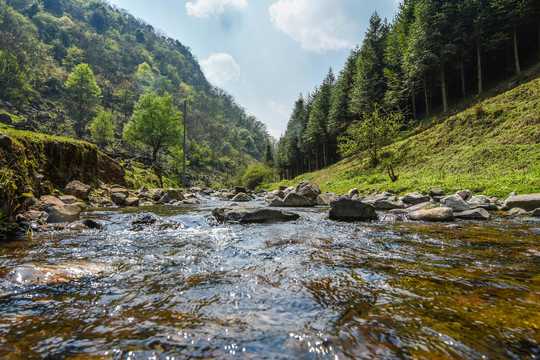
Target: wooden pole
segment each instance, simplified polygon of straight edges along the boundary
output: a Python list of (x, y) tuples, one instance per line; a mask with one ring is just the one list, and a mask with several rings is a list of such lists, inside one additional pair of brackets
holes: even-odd
[(186, 131), (187, 110), (187, 100), (185, 100), (184, 103), (184, 107), (183, 126), (184, 130), (183, 149), (183, 183), (186, 187), (187, 186), (186, 177), (186, 138), (187, 140)]

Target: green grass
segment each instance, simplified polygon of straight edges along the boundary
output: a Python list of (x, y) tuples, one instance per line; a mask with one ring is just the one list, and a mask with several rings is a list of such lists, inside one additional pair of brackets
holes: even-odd
[(305, 174), (293, 180), (269, 185), (269, 189), (282, 185), (294, 185), (305, 179), (315, 181), (320, 186), (322, 191), (344, 193), (353, 188), (358, 188), (364, 194), (375, 192), (388, 191), (398, 194), (414, 191), (426, 192), (431, 188), (438, 187), (449, 193), (462, 189), (469, 189), (475, 193), (479, 193), (506, 198), (510, 192), (515, 190), (519, 193), (533, 193), (540, 192), (540, 77), (500, 95), (477, 104), (462, 112), (431, 124), (424, 124), (410, 136), (384, 148), (382, 152), (394, 154), (394, 169), (399, 178), (396, 182), (391, 182), (385, 168), (381, 165), (373, 169), (362, 156), (354, 158), (348, 158), (333, 166), (317, 172)]

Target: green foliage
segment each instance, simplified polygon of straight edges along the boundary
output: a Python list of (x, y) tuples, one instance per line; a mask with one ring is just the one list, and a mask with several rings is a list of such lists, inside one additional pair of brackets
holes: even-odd
[(93, 120), (90, 126), (91, 136), (92, 140), (101, 147), (104, 147), (106, 144), (114, 139), (114, 125), (112, 119), (112, 114), (104, 110), (102, 110), (98, 116)]
[(401, 124), (403, 116), (399, 113), (387, 113), (379, 106), (376, 104), (373, 111), (364, 113), (361, 120), (355, 122), (348, 128), (346, 136), (340, 138), (340, 152), (345, 156), (350, 156), (357, 155), (363, 152), (368, 155), (372, 165), (376, 166), (379, 162), (380, 149), (390, 143), (394, 138)]
[(130, 121), (125, 125), (123, 136), (126, 141), (133, 142), (138, 142), (148, 146), (152, 149), (152, 156), (154, 163), (157, 163), (157, 152), (166, 146), (173, 146), (178, 144), (183, 133), (182, 115), (176, 108), (173, 103), (172, 96), (167, 94), (163, 98), (154, 93), (150, 93), (142, 96), (135, 106), (135, 111)]
[(83, 138), (85, 132), (86, 124), (93, 115), (96, 107), (99, 103), (101, 94), (101, 89), (97, 84), (93, 72), (86, 63), (81, 63), (75, 67), (73, 71), (69, 76), (65, 84), (67, 104), (71, 114), (76, 122), (75, 130), (79, 138)]
[(260, 164), (254, 164), (248, 168), (242, 178), (242, 185), (248, 189), (253, 190), (259, 187), (264, 184), (273, 182), (275, 178), (275, 171), (271, 168), (267, 166)]

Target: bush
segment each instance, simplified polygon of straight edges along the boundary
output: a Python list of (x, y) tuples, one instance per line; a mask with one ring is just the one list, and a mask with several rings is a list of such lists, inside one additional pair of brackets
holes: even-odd
[(249, 167), (246, 172), (242, 178), (242, 185), (249, 190), (253, 190), (265, 183), (269, 183), (274, 181), (275, 174), (275, 170), (271, 168), (261, 164), (257, 164)]

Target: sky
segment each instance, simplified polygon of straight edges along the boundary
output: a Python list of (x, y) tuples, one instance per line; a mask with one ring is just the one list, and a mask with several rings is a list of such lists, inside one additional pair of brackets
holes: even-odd
[(178, 40), (190, 49), (199, 62), (208, 80), (213, 84), (229, 92), (244, 109), (266, 125), (270, 134), (277, 139), (284, 133), (293, 106), (299, 95), (308, 93), (321, 83), (331, 66), (337, 77), (352, 49), (363, 40), (370, 16), (375, 10), (382, 17), (391, 21), (398, 9), (399, 0), (156, 0), (107, 0), (111, 4), (127, 10), (134, 16), (143, 20), (170, 37)]

